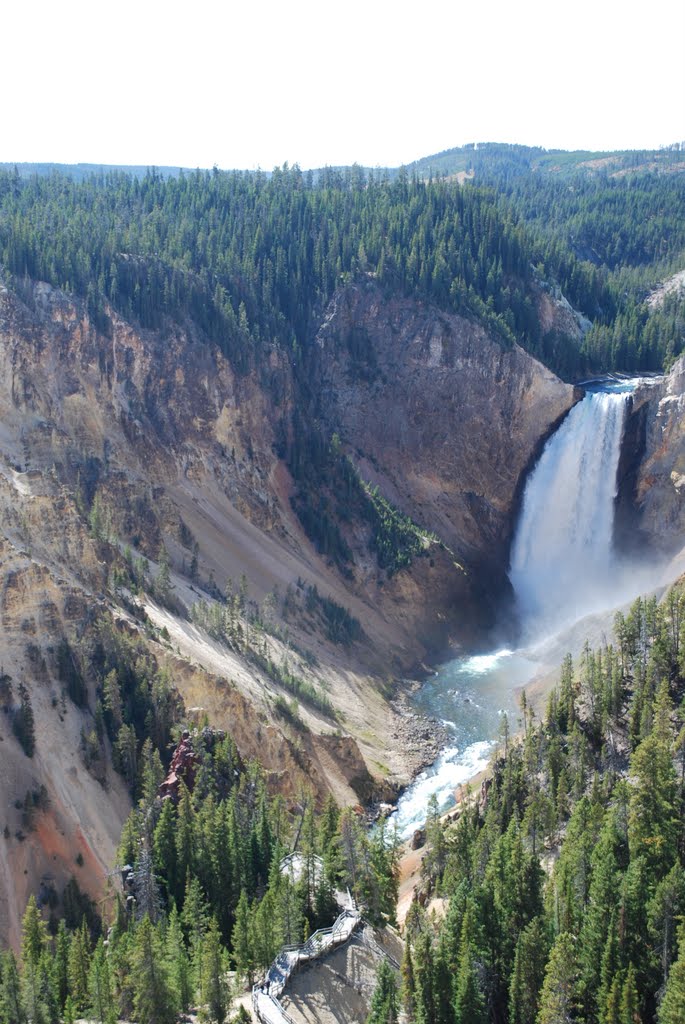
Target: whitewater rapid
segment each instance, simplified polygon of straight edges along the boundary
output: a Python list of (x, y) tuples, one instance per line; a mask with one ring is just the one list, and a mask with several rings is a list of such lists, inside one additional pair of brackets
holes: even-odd
[(592, 385), (549, 440), (526, 485), (512, 547), (509, 573), (516, 599), (524, 647), (514, 650), (506, 648), (449, 662), (421, 687), (416, 703), (423, 712), (441, 720), (450, 733), (450, 743), (435, 763), (417, 777), (401, 798), (392, 820), (404, 840), (425, 822), (428, 801), (434, 793), (442, 810), (454, 802), (455, 789), (486, 768), (501, 729), (503, 712), (507, 712), (512, 733), (518, 726), (517, 688), (525, 686), (541, 669), (534, 650), (536, 644), (591, 613), (615, 607), (655, 582), (615, 557), (613, 531), (618, 465), (628, 399), (638, 380)]

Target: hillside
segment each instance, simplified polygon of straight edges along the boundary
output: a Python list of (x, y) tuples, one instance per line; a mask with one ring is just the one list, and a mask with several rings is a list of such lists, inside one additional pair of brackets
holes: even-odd
[[(683, 298), (674, 287), (657, 303), (644, 301), (654, 288), (683, 270), (685, 247), (682, 178), (638, 163), (634, 174), (614, 178), (573, 163), (572, 179), (528, 165), (516, 176), (499, 150), (466, 184), (350, 168), (307, 174), (287, 166), (268, 175), (212, 172), (25, 176), (0, 171), (0, 706), (0, 829), (0, 941), (19, 947), (23, 911), (32, 894), (52, 926), (89, 917), (88, 957), (95, 959), (93, 906), (117, 860), (141, 872), (135, 898), (154, 910), (151, 933), (142, 912), (122, 945), (117, 997), (123, 1013), (138, 1012), (127, 978), (144, 942), (157, 944), (173, 904), (202, 910), (192, 968), (201, 987), (211, 915), (217, 918), (213, 950), (240, 948), (239, 921), (252, 936), (241, 975), (268, 964), (280, 942), (324, 921), (329, 891), (281, 890), (274, 864), (310, 819), (309, 851), (327, 859), (327, 884), (349, 885), (380, 922), (393, 915), (394, 872), (392, 844), (366, 837), (356, 816), (331, 810), (389, 800), (441, 749), (442, 733), (406, 708), (413, 683), (448, 651), (479, 644), (510, 615), (509, 546), (525, 478), (546, 440), (581, 395), (570, 382), (600, 368), (673, 371), (636, 392), (630, 411), (620, 475), (621, 544), (670, 555), (682, 548)], [(206, 766), (191, 801), (161, 804), (156, 794), (183, 729), (189, 728)], [(24, 963), (44, 972), (54, 948), (40, 935)], [(503, 1012), (506, 983), (502, 972), (486, 995)], [(174, 971), (196, 934), (185, 919)], [(84, 1013), (90, 1005), (84, 976), (74, 1001)], [(622, 699), (632, 699), (634, 671), (622, 676)], [(515, 796), (523, 818), (530, 793)]]
[[(634, 1021), (674, 1024), (683, 1019), (685, 944), (682, 922), (685, 878), (683, 860), (683, 593), (681, 585), (670, 591), (664, 602), (638, 600), (626, 616), (617, 615), (612, 639), (595, 651), (587, 645), (578, 664), (566, 657), (557, 689), (550, 695), (543, 720), (537, 723), (531, 709), (524, 710), (524, 735), (513, 743), (505, 732), (491, 782), (484, 786), (479, 800), (466, 801), (457, 823), (443, 830), (435, 813), (428, 824), (421, 893), (407, 915), (408, 945), (403, 966), (405, 1007), (410, 1021), (485, 1022)], [(444, 899), (444, 918), (433, 921), (422, 909), (430, 895)]]
[[(230, 730), (244, 758), (258, 756), (276, 788), (293, 797), (307, 784), (348, 804), (392, 795), (438, 748), (416, 723), (392, 710), (393, 681), (448, 644), (473, 641), (492, 620), (493, 608), (504, 592), (504, 545), (492, 541), (497, 531), (507, 532), (520, 478), (544, 434), (573, 402), (573, 393), (517, 348), (508, 351), (466, 322), (405, 301), (392, 312), (403, 317), (414, 344), (410, 365), (424, 376), (425, 407), (417, 408), (417, 385), (392, 400), (414, 420), (416, 434), (378, 446), (373, 416), (308, 473), (323, 482), (313, 494), (294, 478), (277, 439), (305, 405), (288, 361), (272, 353), (269, 384), (280, 378), (284, 399), (277, 407), (256, 373), (237, 374), (224, 356), (182, 327), (145, 332), (111, 311), (108, 334), (98, 332), (82, 304), (45, 284), (23, 283), (19, 295), (6, 286), (0, 300), (3, 544), (2, 663), (9, 680), (3, 741), (12, 768), (2, 779), (9, 839), (1, 848), (6, 894), (13, 893), (5, 926), (14, 937), (25, 901), (45, 876), (61, 889), (73, 872), (91, 892), (109, 867), (129, 797), (140, 785), (136, 770), (123, 770), (120, 745), (134, 727), (136, 758), (150, 726), (145, 717), (163, 689), (170, 704), (154, 740), (165, 763), (175, 723), (208, 716), (213, 725)], [(439, 381), (460, 410), (459, 433), (489, 472), (475, 480), (464, 474), (448, 515), (439, 492), (463, 474), (458, 451), (430, 438), (433, 392)], [(349, 318), (359, 293), (342, 291), (325, 317), (327, 337), (345, 338), (350, 330), (374, 331), (379, 364), (397, 359), (381, 310), (370, 312), (381, 296), (371, 287), (357, 320)], [(492, 372), (519, 384), (502, 395), (502, 422), (516, 422), (520, 444), (514, 460), (510, 434), (484, 436), (478, 389)], [(321, 553), (303, 527), (301, 502), (331, 501), (329, 515), (339, 548)], [(124, 685), (151, 687), (117, 720), (111, 718), (105, 681), (113, 667)], [(20, 684), (26, 686), (35, 721), (35, 755), (26, 758), (11, 730), (20, 708)], [(50, 797), (40, 830), (25, 832), (23, 797), (43, 786)], [(349, 365), (325, 367), (327, 393), (345, 396), (350, 384)], [(82, 844), (92, 873), (72, 866)], [(384, 499), (370, 498), (361, 481), (383, 488)], [(336, 488), (342, 472), (349, 490), (345, 507)], [(90, 820), (91, 808), (105, 814), (107, 828)], [(405, 466), (416, 464), (412, 487), (407, 488)], [(483, 495), (479, 509), (472, 504), (475, 485)], [(50, 835), (65, 833), (57, 848)]]
[(484, 177), (491, 173), (525, 176), (531, 174), (561, 178), (567, 178), (580, 174), (589, 177), (601, 175), (620, 177), (624, 175), (655, 171), (662, 173), (679, 173), (685, 169), (685, 159), (682, 146), (677, 144), (657, 150), (593, 151), (568, 151), (509, 144), (481, 142), (451, 149), (419, 159), (407, 165), (407, 170), (422, 177), (464, 174)]

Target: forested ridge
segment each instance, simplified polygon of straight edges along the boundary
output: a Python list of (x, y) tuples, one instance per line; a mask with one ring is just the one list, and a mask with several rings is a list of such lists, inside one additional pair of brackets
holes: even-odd
[[(167, 178), (152, 170), (143, 178), (111, 171), (79, 181), (56, 172), (48, 176), (21, 177), (16, 171), (0, 171), (0, 264), (16, 278), (41, 279), (84, 297), (97, 324), (107, 330), (106, 303), (145, 327), (162, 328), (166, 318), (190, 320), (243, 370), (261, 364), (263, 352), (274, 344), (290, 353), (296, 367), (305, 361), (326, 302), (342, 283), (370, 273), (390, 293), (410, 294), (481, 321), (506, 345), (515, 340), (568, 377), (595, 369), (657, 369), (679, 352), (683, 344), (681, 311), (649, 314), (642, 302), (648, 288), (671, 268), (681, 269), (685, 247), (685, 192), (681, 175), (644, 172), (625, 178), (568, 177), (511, 172), (509, 151), (485, 162), (474, 184), (352, 168), (305, 173), (285, 166), (269, 175), (245, 172), (195, 172)], [(581, 349), (564, 339), (546, 336), (540, 325), (534, 297), (542, 282), (562, 292), (594, 325)]]
[(673, 589), (663, 603), (638, 599), (627, 616), (616, 615), (614, 641), (594, 651), (587, 644), (577, 665), (567, 656), (541, 722), (523, 699), (523, 736), (513, 742), (504, 723), (500, 751), (485, 802), (468, 801), (455, 826), (443, 830), (435, 806), (427, 826), (428, 848), (423, 864), (424, 890), (448, 900), (445, 920), (435, 924), (415, 902), (406, 921), (408, 942), (403, 971), (403, 997), (409, 1020), (421, 1024), (554, 1024), (576, 1021), (586, 1024), (677, 1024), (685, 1019), (685, 608), (683, 587)]
[[(15, 275), (45, 280), (87, 297), (93, 312), (99, 311), (103, 298), (147, 327), (161, 326), (164, 316), (189, 316), (239, 361), (248, 359), (253, 346), (277, 344), (297, 352), (311, 341), (314, 317), (346, 275), (371, 270), (382, 283), (418, 293), (443, 305), (490, 317), (506, 340), (532, 329), (535, 318), (527, 303), (528, 263), (524, 235), (488, 191), (455, 189), (448, 184), (429, 185), (403, 177), (392, 183), (351, 172), (321, 175), (316, 185), (298, 170), (285, 168), (270, 175), (199, 173), (168, 181), (152, 172), (142, 180), (115, 174), (81, 183), (59, 176), (23, 180), (8, 173), (1, 177), (0, 250), (2, 263)], [(516, 280), (513, 292), (505, 291), (505, 274)]]
[[(567, 276), (561, 253), (570, 251), (581, 264), (589, 263), (599, 270), (608, 298), (600, 315), (595, 317), (581, 349), (589, 367), (658, 370), (682, 349), (685, 327), (683, 294), (670, 296), (659, 310), (650, 309), (644, 301), (650, 290), (671, 274), (683, 269), (685, 248), (685, 153), (679, 149), (659, 154), (651, 164), (646, 154), (624, 154), (619, 171), (590, 174), (573, 165), (563, 173), (530, 172), (529, 162), (521, 166), (498, 147), (484, 148), (476, 181), (487, 183), (505, 195), (537, 238), (546, 238), (562, 289), (583, 309), (588, 308), (578, 291), (574, 265)], [(677, 173), (657, 173), (653, 166), (661, 158), (663, 170)]]

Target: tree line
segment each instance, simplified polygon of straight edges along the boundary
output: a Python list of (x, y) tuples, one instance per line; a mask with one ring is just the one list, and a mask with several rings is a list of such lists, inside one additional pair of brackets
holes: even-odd
[(415, 902), (408, 916), (402, 992), (407, 1019), (415, 1024), (535, 1024), (677, 1024), (685, 1015), (685, 590), (673, 589), (663, 603), (638, 599), (627, 616), (617, 615), (614, 641), (594, 651), (587, 644), (577, 665), (565, 658), (558, 687), (550, 696), (544, 717), (539, 723), (531, 706), (523, 704), (523, 737), (514, 743), (504, 721), (501, 748), (485, 803), (467, 800), (456, 826), (444, 831), (434, 806), (427, 826), (428, 850), (424, 863), (424, 889), (449, 901), (444, 920), (436, 924)]

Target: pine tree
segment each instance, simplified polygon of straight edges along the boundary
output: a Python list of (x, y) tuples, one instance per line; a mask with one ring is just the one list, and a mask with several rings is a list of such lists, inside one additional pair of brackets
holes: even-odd
[(190, 958), (195, 977), (198, 981), (200, 1001), (203, 997), (202, 986), (202, 959), (204, 942), (209, 922), (209, 910), (199, 880), (188, 875), (187, 879), (181, 920), (188, 942), (190, 953)]
[(86, 923), (84, 918), (80, 927), (72, 934), (69, 952), (69, 961), (68, 968), (70, 993), (75, 1007), (78, 1011), (83, 1011), (87, 1008), (89, 988), (88, 984), (90, 965), (90, 939)]
[(139, 785), (140, 797), (139, 806), (142, 814), (146, 816), (156, 800), (159, 788), (164, 778), (164, 771), (159, 753), (149, 736), (143, 743), (140, 756), (140, 776)]
[(75, 1024), (78, 1015), (70, 994), (65, 1001), (63, 1015), (63, 1024)]
[(187, 1012), (191, 1004), (193, 996), (193, 988), (192, 969), (185, 944), (179, 915), (174, 904), (170, 913), (166, 938), (166, 947), (171, 981), (175, 992), (176, 1001), (182, 1012)]
[(232, 948), (237, 972), (240, 977), (246, 978), (249, 985), (253, 984), (254, 977), (255, 961), (251, 930), (251, 917), (246, 890), (243, 889), (236, 909), (235, 923), (232, 935)]
[(168, 896), (175, 899), (181, 895), (179, 891), (179, 881), (177, 873), (177, 855), (175, 838), (176, 830), (176, 812), (172, 800), (167, 799), (162, 802), (162, 807), (153, 836), (153, 860), (155, 873), (165, 881)]
[(38, 910), (35, 897), (31, 894), (22, 922), (22, 962), (25, 967), (29, 962), (37, 965), (46, 946), (47, 940), (47, 934), (45, 924)]
[(22, 923), (22, 977), (23, 1003), (28, 1017), (32, 1024), (48, 1024), (50, 1013), (45, 997), (43, 973), (41, 969), (41, 962), (47, 941), (45, 925), (37, 908), (35, 897), (31, 895)]
[(634, 968), (631, 962), (628, 969), (622, 988), (619, 1015), (620, 1024), (641, 1024), (641, 1017), (639, 1011), (639, 1001)]
[(209, 1019), (216, 1024), (224, 1024), (227, 1015), (229, 1003), (229, 994), (226, 979), (226, 964), (217, 921), (214, 917), (210, 924), (203, 950), (203, 989), (208, 1011)]
[(623, 972), (615, 975), (611, 983), (605, 1003), (605, 1006), (601, 1012), (599, 1018), (600, 1024), (621, 1024), (621, 997), (623, 986)]
[(61, 1006), (59, 1005), (58, 990), (55, 977), (54, 962), (51, 952), (46, 948), (42, 954), (38, 966), (38, 974), (41, 996), (49, 1024), (60, 1024), (60, 1014)]
[[(196, 848), (194, 820), (195, 816), (189, 791), (182, 781), (180, 788), (180, 796), (177, 811), (176, 842), (176, 872), (179, 883), (187, 886), (188, 878), (196, 876)], [(178, 892), (177, 901), (184, 895)]]
[(115, 1010), (108, 962), (103, 941), (100, 937), (97, 944), (91, 960), (88, 983), (90, 1002), (90, 1014), (101, 1024), (116, 1024), (117, 1015)]
[(383, 959), (379, 966), (376, 978), (376, 985), (371, 1003), (370, 1012), (367, 1018), (367, 1024), (396, 1024), (399, 1013), (399, 1000), (395, 975), (387, 960)]
[(158, 572), (154, 582), (155, 593), (163, 603), (168, 603), (170, 599), (173, 586), (171, 579), (171, 566), (169, 556), (166, 547), (162, 546), (159, 557), (158, 568)]
[(631, 758), (631, 774), (637, 779), (632, 791), (629, 821), (631, 856), (644, 855), (658, 878), (673, 865), (676, 852), (677, 826), (677, 782), (670, 747), (666, 739), (653, 731), (640, 745)]
[(405, 940), (401, 970), (401, 976), (402, 980), (401, 989), (401, 999), (403, 1008), (407, 1018), (410, 1023), (414, 1021), (415, 1001), (415, 982), (411, 949), (411, 945), (408, 935)]
[(29, 692), (23, 681), (19, 686), (20, 706), (14, 713), (12, 724), (13, 731), (26, 755), (31, 759), (35, 750), (35, 723), (33, 710)]
[(677, 922), (685, 909), (685, 875), (680, 865), (676, 864), (659, 884), (652, 899), (646, 907), (652, 949), (658, 950), (661, 973), (660, 991), (664, 990), (676, 951), (676, 932)]
[(574, 1009), (576, 969), (574, 941), (572, 936), (564, 932), (559, 935), (552, 949), (546, 971), (540, 999), (540, 1007), (537, 1018), (537, 1024), (572, 1024), (575, 1018)]
[(174, 1024), (176, 1017), (176, 1007), (166, 962), (159, 937), (148, 916), (142, 919), (136, 929), (132, 954), (131, 972), (134, 994), (134, 1008), (137, 1020), (142, 1024)]
[(429, 801), (425, 826), (426, 838), (425, 851), (421, 866), (422, 877), (428, 878), (437, 890), (446, 864), (447, 849), (444, 829), (440, 817), (437, 795), (432, 794)]
[(265, 969), (270, 965), (282, 943), (281, 922), (278, 917), (277, 910), (276, 896), (270, 886), (261, 901), (252, 914), (252, 936), (254, 955), (256, 964)]
[(542, 918), (536, 918), (519, 934), (509, 988), (509, 1024), (535, 1024), (539, 1006), (539, 998), (544, 980), (548, 949), (548, 940)]
[(485, 1002), (481, 989), (476, 962), (474, 923), (475, 911), (470, 903), (464, 916), (455, 985), (454, 1010), (456, 1024), (486, 1024)]
[(579, 945), (579, 965), (580, 969), (579, 992), (584, 1014), (593, 1019), (597, 1012), (603, 955), (612, 921), (612, 912), (617, 902), (620, 882), (619, 857), (626, 853), (616, 821), (616, 810), (612, 810), (607, 816), (595, 848), (591, 856), (591, 867), (592, 875), (589, 889), (587, 909), (582, 921)]
[(57, 934), (55, 938), (54, 969), (54, 973), (58, 1004), (60, 1008), (64, 1007), (69, 992), (68, 969), (70, 941), (65, 922), (61, 919), (58, 926)]
[(0, 1024), (27, 1024), (27, 1019), (21, 995), (21, 983), (16, 961), (12, 951), (8, 951), (0, 955)]
[(415, 1019), (418, 1024), (432, 1024), (436, 1017), (435, 1008), (434, 977), (434, 952), (429, 934), (427, 930), (419, 933), (415, 942), (414, 965), (415, 987)]
[(679, 956), (671, 968), (661, 1004), (660, 1004), (657, 1016), (658, 1024), (681, 1024), (685, 1019), (685, 925), (681, 925), (680, 930)]

